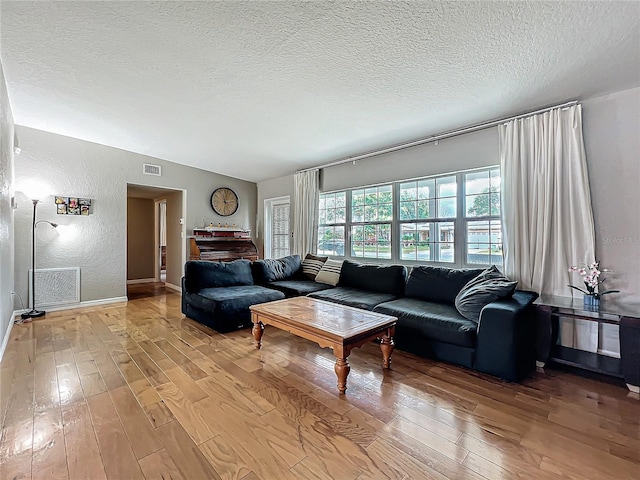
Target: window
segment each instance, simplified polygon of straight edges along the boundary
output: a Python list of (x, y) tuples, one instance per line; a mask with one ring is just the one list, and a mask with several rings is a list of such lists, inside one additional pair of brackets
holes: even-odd
[(455, 262), (454, 249), (454, 239), (457, 197), (457, 185), (455, 176), (448, 176), (401, 183), (399, 188), (400, 208), (400, 218), (403, 222), (400, 226), (400, 260), (443, 262), (451, 263)]
[(289, 196), (265, 200), (265, 235), (264, 254), (265, 258), (281, 258), (290, 254), (290, 201)]
[(326, 255), (345, 256), (345, 244), (346, 206), (346, 192), (333, 193), (321, 194), (319, 204), (319, 223), (317, 253)]
[(382, 185), (351, 191), (351, 218), (350, 249), (352, 257), (375, 258), (392, 259), (391, 247), (391, 223), (393, 219), (393, 192), (392, 185)]
[(500, 214), (501, 209), (500, 200), (500, 169), (494, 169), (465, 173), (465, 205), (466, 241), (465, 255), (467, 264), (503, 264), (502, 240)]
[(502, 265), (501, 223), (500, 218), (500, 169), (494, 168), (484, 169), (328, 193), (320, 194), (318, 253), (351, 258), (388, 260), (395, 262), (441, 263), (459, 267), (495, 264)]

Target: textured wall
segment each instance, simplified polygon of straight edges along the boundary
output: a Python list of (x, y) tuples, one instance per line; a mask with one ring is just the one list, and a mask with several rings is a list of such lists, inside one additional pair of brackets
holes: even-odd
[(606, 286), (621, 290), (621, 297), (626, 301), (640, 304), (640, 188), (640, 91), (639, 87), (583, 102), (583, 127), (596, 231), (596, 254), (602, 266), (615, 270), (615, 274), (607, 275)]
[[(185, 227), (186, 231), (202, 224), (204, 218), (217, 222), (226, 221), (254, 229), (256, 214), (256, 184), (121, 150), (63, 136), (23, 127), (15, 127), (23, 151), (16, 165), (16, 190), (20, 190), (22, 185), (40, 181), (50, 186), (50, 194), (93, 198), (93, 214), (89, 216), (70, 216), (56, 215), (52, 195), (38, 207), (38, 218), (56, 221), (70, 228), (54, 230), (45, 226), (38, 231), (38, 266), (42, 268), (73, 266), (81, 266), (81, 300), (86, 301), (124, 296), (126, 289), (126, 225), (127, 183), (181, 189), (187, 190)], [(29, 267), (30, 203), (24, 195), (20, 195), (20, 205), (16, 211), (15, 232), (16, 237), (15, 268), (15, 288), (24, 296), (27, 291), (27, 272)], [(236, 215), (224, 219), (215, 215), (210, 206), (210, 196), (213, 190), (221, 185), (233, 188), (240, 196), (240, 207)], [(142, 163), (152, 163), (162, 165), (162, 177), (142, 175)]]
[(155, 244), (155, 222), (154, 215), (155, 205), (154, 200), (128, 197), (127, 200), (127, 280), (155, 278), (155, 263), (156, 259)]
[(8, 97), (2, 64), (0, 62), (0, 350), (6, 330), (12, 320), (13, 304), (10, 293), (13, 291), (14, 273), (13, 259), (14, 255), (14, 215), (11, 205), (11, 200), (14, 190), (13, 186), (14, 164), (13, 156), (14, 128), (12, 113)]

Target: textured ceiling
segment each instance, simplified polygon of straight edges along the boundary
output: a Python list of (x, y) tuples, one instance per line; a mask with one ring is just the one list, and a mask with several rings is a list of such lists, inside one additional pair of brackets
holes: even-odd
[(1, 53), (16, 123), (149, 155), (253, 181), (263, 180), (365, 151), (572, 99), (579, 99), (640, 85), (640, 2), (628, 2), (345, 2), (11, 2), (1, 1)]

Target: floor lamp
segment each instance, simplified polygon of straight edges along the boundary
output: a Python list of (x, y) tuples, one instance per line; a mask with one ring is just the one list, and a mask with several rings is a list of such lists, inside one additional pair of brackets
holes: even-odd
[(31, 310), (21, 315), (22, 319), (31, 319), (41, 317), (45, 315), (45, 311), (36, 309), (35, 295), (36, 291), (35, 287), (36, 265), (35, 257), (36, 245), (36, 228), (38, 223), (47, 223), (57, 229), (58, 224), (44, 220), (36, 221), (36, 210), (39, 199), (33, 199), (32, 238), (32, 260), (31, 267), (32, 265), (31, 286)]

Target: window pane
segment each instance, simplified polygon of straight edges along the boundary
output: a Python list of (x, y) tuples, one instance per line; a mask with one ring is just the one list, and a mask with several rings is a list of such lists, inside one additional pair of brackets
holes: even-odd
[(430, 179), (428, 180), (422, 180), (417, 182), (418, 188), (418, 199), (426, 199), (435, 197), (435, 179)]
[(470, 195), (466, 196), (465, 200), (466, 206), (466, 216), (471, 217), (477, 217), (488, 216), (492, 215), (490, 203), (491, 199), (489, 194), (481, 194), (479, 195)]
[(429, 206), (432, 201), (426, 200), (422, 200), (417, 202), (417, 216), (414, 218), (421, 219), (425, 219), (430, 218), (430, 210)]
[(453, 263), (455, 259), (454, 248), (454, 222), (437, 222), (433, 224), (434, 233), (432, 241), (430, 246), (431, 250), (431, 259), (435, 261)]
[(465, 174), (465, 191), (467, 195), (483, 193), (489, 191), (490, 186), (489, 175), (489, 171), (485, 171), (475, 172)]
[(455, 197), (457, 191), (456, 176), (452, 176), (450, 177), (444, 177), (436, 179), (437, 189), (437, 197)]
[(327, 223), (326, 220), (326, 210), (322, 209), (320, 210), (319, 211), (319, 224), (321, 225)]
[(492, 264), (502, 265), (503, 260), (501, 230), (501, 222), (498, 220), (492, 221), (474, 221), (468, 222), (467, 229), (467, 263), (472, 264), (483, 264), (487, 265)]
[(501, 181), (500, 170), (499, 168), (497, 169), (492, 169), (490, 172), (490, 182), (491, 190), (494, 191), (500, 191)]
[(326, 212), (326, 221), (323, 223), (336, 223), (335, 218), (335, 209), (327, 209)]
[(400, 220), (410, 220), (416, 218), (416, 202), (400, 202)]
[(365, 204), (368, 205), (376, 204), (378, 195), (377, 194), (377, 188), (375, 187), (371, 187), (373, 188), (369, 188), (365, 189)]
[(339, 208), (335, 210), (335, 222), (338, 223), (342, 223), (346, 222), (346, 209), (344, 208)]
[(352, 193), (352, 205), (354, 206), (358, 205), (356, 206), (364, 205), (364, 190), (354, 190)]
[(346, 192), (338, 192), (340, 193), (336, 193), (336, 207), (345, 207), (346, 205)]
[(352, 222), (363, 222), (364, 220), (364, 207), (362, 206), (358, 206), (356, 207), (352, 207)]
[(416, 182), (411, 182), (407, 183), (402, 183), (400, 186), (400, 201), (417, 200), (417, 195)]
[(437, 200), (438, 210), (438, 215), (437, 213), (438, 218), (455, 218), (456, 216), (457, 203), (455, 197), (450, 198), (443, 198)]
[(318, 249), (317, 247), (318, 254), (340, 256), (344, 255), (344, 226), (336, 226), (334, 227), (321, 227), (319, 231)]
[(392, 204), (388, 203), (390, 204), (384, 204), (379, 206), (378, 209), (378, 221), (391, 221), (393, 217), (393, 208)]
[(336, 207), (335, 206), (335, 194), (327, 194), (325, 198), (326, 206), (327, 209)]
[(391, 204), (393, 200), (392, 190), (392, 186), (390, 185), (386, 185), (378, 188), (378, 203), (383, 204)]
[(363, 257), (364, 235), (364, 227), (360, 226), (353, 226), (351, 229), (351, 255), (358, 257)]
[(364, 221), (367, 222), (373, 222), (378, 220), (377, 215), (377, 206), (372, 206), (368, 205), (364, 207), (364, 217), (365, 217)]
[(498, 193), (491, 193), (490, 196), (490, 210), (491, 210), (490, 214), (493, 216), (500, 216), (501, 205), (500, 202), (500, 194)]

